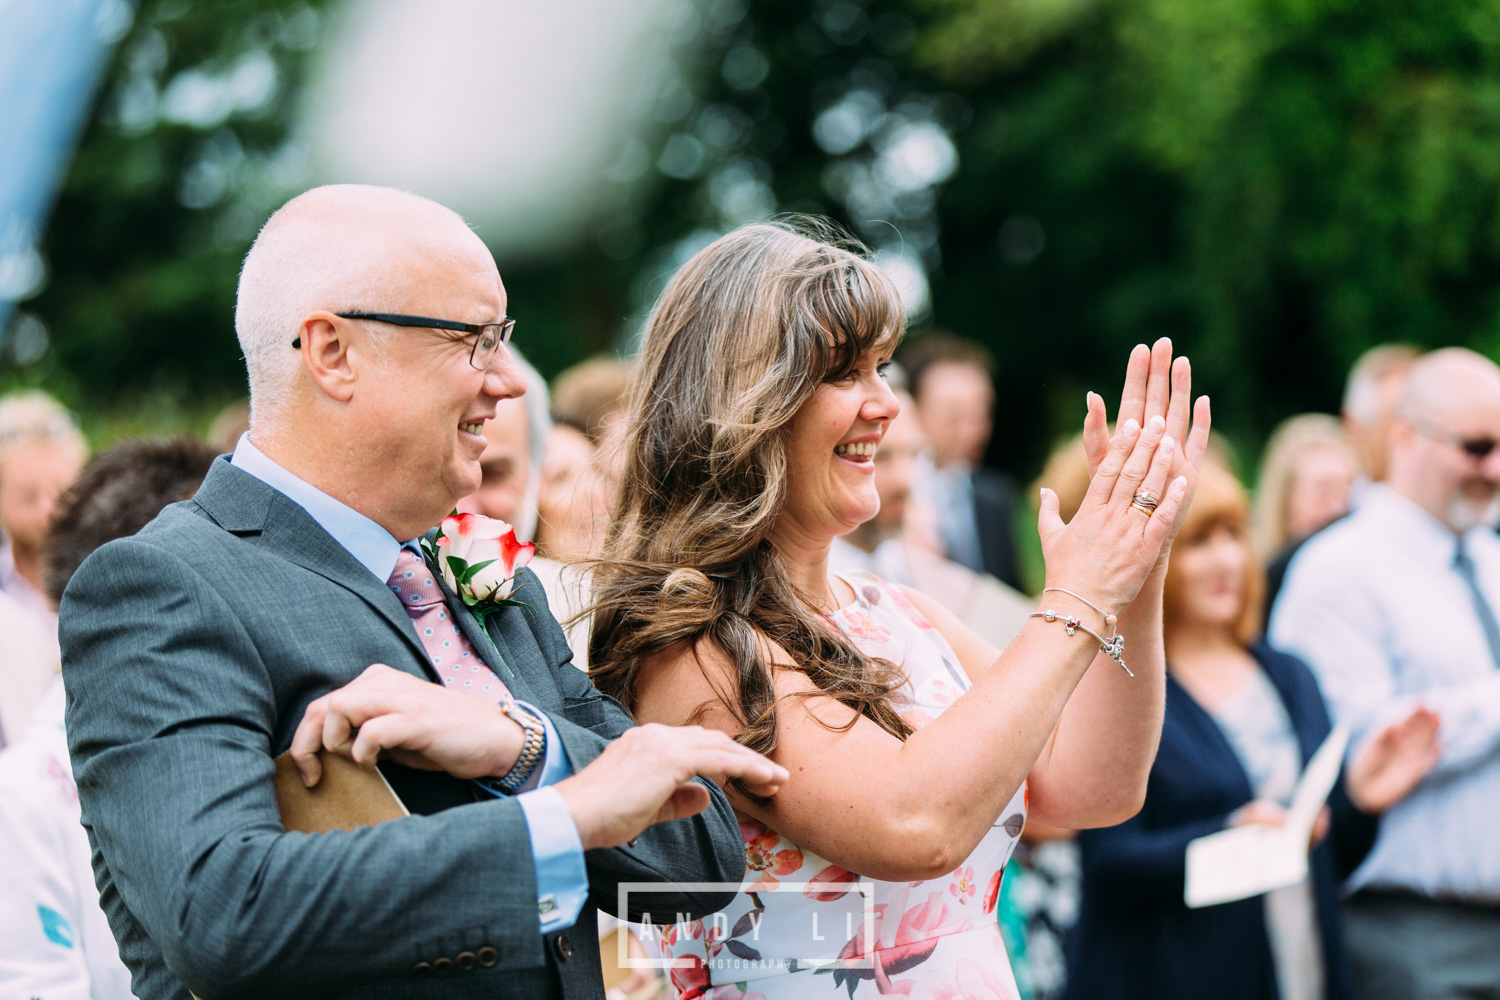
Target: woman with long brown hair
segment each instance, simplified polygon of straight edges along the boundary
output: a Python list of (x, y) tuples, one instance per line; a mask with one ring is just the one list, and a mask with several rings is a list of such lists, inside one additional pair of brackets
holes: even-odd
[[(1082, 510), (1064, 526), (1054, 496), (1044, 492), (1040, 527), (1049, 588), (1041, 609), (1002, 655), (922, 595), (863, 574), (829, 576), (830, 542), (875, 514), (871, 456), (898, 405), (881, 375), (904, 330), (900, 301), (888, 278), (858, 253), (783, 226), (760, 224), (734, 230), (697, 254), (670, 280), (647, 325), (625, 418), (628, 430), (615, 518), (595, 583), (592, 677), (644, 721), (719, 727), (789, 768), (791, 780), (769, 801), (731, 786), (748, 852), (745, 890), (724, 914), (665, 932), (674, 982), (684, 996), (776, 998), (837, 992), (1015, 997), (1015, 988), (991, 910), (1001, 874), (1027, 814), (1066, 828), (1117, 823), (1138, 809), (1160, 726), (1164, 685), (1160, 611), (1165, 552), (1196, 475), (1208, 429), (1206, 399), (1189, 434), (1189, 370), (1165, 342), (1132, 353), (1118, 434), (1108, 435), (1102, 401), (1091, 393), (1086, 429), (1097, 471)], [(1067, 356), (1040, 353), (1037, 366), (1067, 365)]]

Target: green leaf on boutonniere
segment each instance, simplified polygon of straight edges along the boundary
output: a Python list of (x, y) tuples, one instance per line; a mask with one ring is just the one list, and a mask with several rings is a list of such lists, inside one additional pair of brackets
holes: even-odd
[(467, 566), (458, 577), (459, 584), (468, 585), (476, 575), (485, 568), (498, 560), (492, 559)]

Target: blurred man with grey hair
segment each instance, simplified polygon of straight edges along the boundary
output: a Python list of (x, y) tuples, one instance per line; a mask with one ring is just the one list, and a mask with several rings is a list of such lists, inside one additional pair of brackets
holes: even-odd
[(1500, 998), (1500, 838), (1495, 827), (1500, 786), (1500, 539), (1493, 529), (1500, 517), (1500, 367), (1470, 350), (1450, 348), (1428, 354), (1412, 364), (1390, 428), (1385, 483), (1370, 486), (1356, 511), (1309, 541), (1293, 562), (1269, 628), (1272, 645), (1303, 657), (1313, 668), (1338, 718), (1361, 736), (1422, 704), (1436, 711), (1441, 719), (1442, 756), (1414, 792), (1385, 813), (1375, 847), (1350, 879), (1346, 911), (1349, 951), (1358, 995), (1385, 998)]
[(1364, 352), (1350, 369), (1341, 406), (1341, 418), (1346, 434), (1362, 465), (1364, 474), (1372, 482), (1383, 481), (1386, 473), (1387, 438), (1407, 373), (1421, 352), (1411, 345), (1395, 343), (1378, 345)]

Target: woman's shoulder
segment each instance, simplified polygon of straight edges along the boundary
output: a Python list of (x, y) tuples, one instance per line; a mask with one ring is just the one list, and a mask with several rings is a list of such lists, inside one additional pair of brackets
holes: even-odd
[(1299, 726), (1310, 725), (1314, 729), (1325, 731), (1329, 727), (1330, 719), (1327, 704), (1316, 676), (1306, 662), (1294, 655), (1270, 646), (1261, 639), (1250, 645), (1250, 652), (1257, 660), (1280, 695), (1294, 723)]
[(885, 610), (899, 615), (920, 628), (931, 629), (935, 627), (932, 621), (931, 600), (910, 587), (888, 581), (871, 570), (852, 570), (837, 574), (853, 591), (855, 599), (838, 610), (847, 611), (852, 608), (863, 608)]
[(1300, 695), (1318, 691), (1318, 684), (1312, 671), (1305, 661), (1293, 654), (1272, 647), (1262, 638), (1251, 643), (1248, 650), (1275, 684), (1284, 691), (1293, 691)]

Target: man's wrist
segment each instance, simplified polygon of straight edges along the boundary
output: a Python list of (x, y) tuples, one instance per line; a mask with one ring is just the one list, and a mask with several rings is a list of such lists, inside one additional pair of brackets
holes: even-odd
[(508, 698), (500, 702), (499, 709), (520, 731), (520, 742), (513, 757), (507, 752), (508, 766), (497, 774), (475, 780), (496, 794), (510, 795), (516, 793), (542, 765), (546, 755), (546, 728), (541, 719), (524, 709), (512, 699)]

